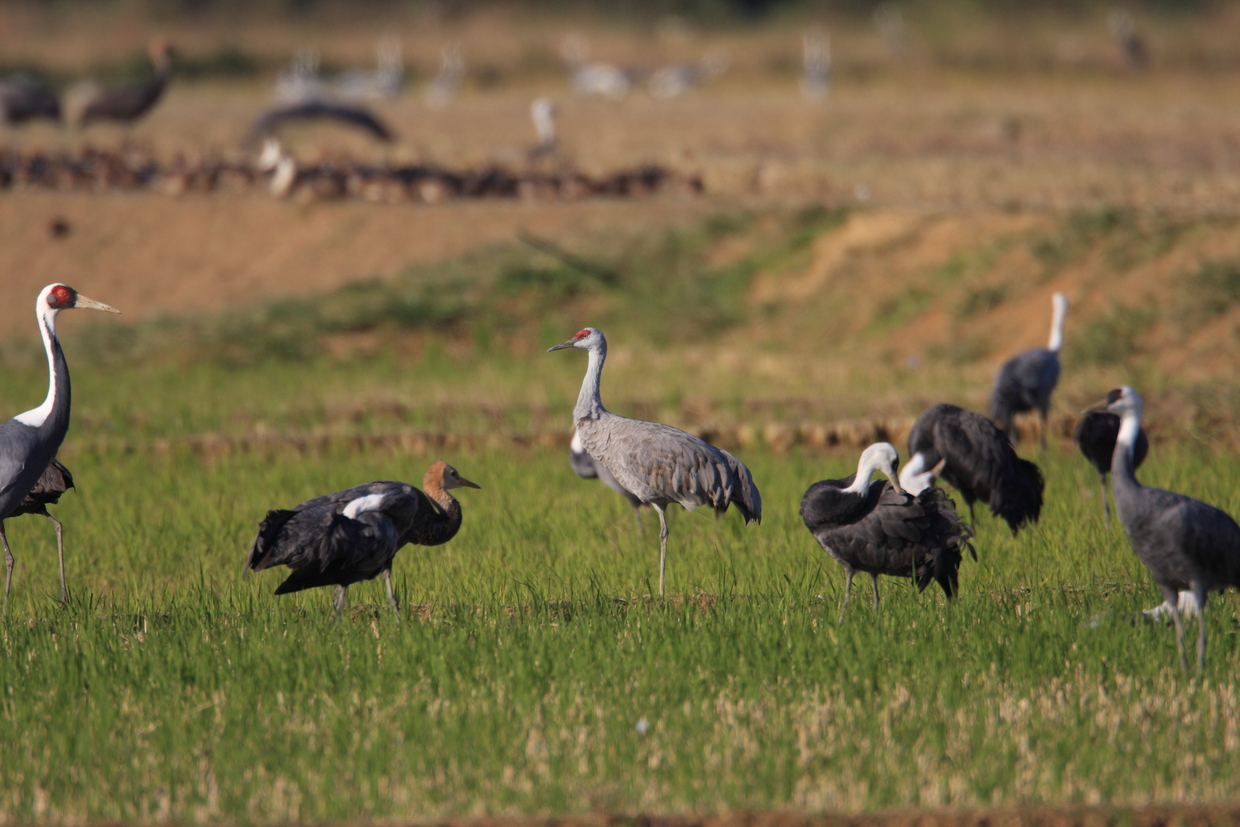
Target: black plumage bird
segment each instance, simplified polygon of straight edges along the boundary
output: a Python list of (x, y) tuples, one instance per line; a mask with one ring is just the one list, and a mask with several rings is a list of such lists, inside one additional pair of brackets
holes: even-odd
[(173, 48), (164, 40), (156, 39), (150, 44), (149, 51), (155, 74), (151, 80), (120, 87), (93, 89), (86, 93), (79, 107), (77, 121), (83, 125), (96, 121), (107, 120), (131, 124), (142, 118), (158, 103), (172, 75)]
[(398, 550), (406, 544), (440, 545), (454, 538), (462, 523), (460, 504), (448, 491), (461, 487), (477, 488), (481, 487), (461, 477), (453, 467), (441, 461), (429, 467), (423, 481), (424, 492), (406, 483), (385, 481), (367, 483), (306, 501), (290, 510), (271, 510), (262, 522), (246, 561), (246, 571), (259, 571), (286, 564), (293, 571), (274, 593), (279, 595), (322, 586), (336, 585), (333, 601), (337, 614), (343, 609), (348, 585), (384, 574), (389, 603), (400, 613), (391, 580), (391, 565)]
[(1041, 446), (1046, 449), (1046, 432), (1051, 398), (1060, 374), (1059, 352), (1062, 346), (1064, 323), (1068, 305), (1065, 295), (1056, 292), (1053, 296), (1053, 319), (1048, 347), (1031, 349), (1013, 356), (1000, 369), (993, 384), (990, 417), (1013, 442), (1018, 441), (1013, 421), (1016, 414), (1037, 409), (1041, 419)]
[(1043, 498), (1044, 479), (1036, 464), (1017, 456), (1008, 438), (992, 421), (981, 415), (946, 403), (941, 403), (931, 407), (919, 417), (909, 435), (908, 448), (910, 455), (922, 453), (935, 455), (945, 461), (940, 477), (959, 491), (969, 508), (971, 522), (975, 527), (974, 501), (981, 500), (988, 504), (992, 512), (1006, 521), (1014, 534), (1024, 525), (1038, 520)]
[(0, 121), (10, 125), (18, 125), (34, 119), (41, 118), (57, 121), (61, 120), (61, 108), (59, 99), (56, 93), (29, 75), (15, 75), (10, 77), (0, 80)]
[(1240, 528), (1232, 517), (1218, 508), (1178, 493), (1142, 486), (1134, 476), (1134, 459), (1143, 410), (1142, 400), (1131, 387), (1125, 386), (1111, 392), (1097, 407), (1120, 415), (1120, 426), (1111, 466), (1113, 492), (1119, 518), (1135, 552), (1150, 572), (1163, 595), (1174, 623), (1181, 665), (1187, 671), (1179, 606), (1179, 591), (1190, 589), (1198, 605), (1199, 636), (1197, 646), (1198, 672), (1204, 668), (1207, 638), (1204, 615), (1209, 592), (1240, 586)]
[[(840, 611), (841, 620), (849, 602), (853, 577), (859, 571), (871, 575), (875, 609), (879, 604), (878, 575), (914, 578), (920, 592), (932, 581), (938, 582), (950, 599), (958, 590), (958, 571), (965, 548), (977, 559), (969, 540), (973, 532), (961, 523), (951, 501), (940, 488), (927, 487), (916, 495), (903, 491), (897, 479), (898, 454), (890, 443), (876, 443), (862, 453), (856, 473), (840, 480), (823, 480), (811, 486), (803, 496), (799, 510), (804, 523), (826, 552), (844, 567), (846, 575), (845, 595)], [(887, 475), (889, 482), (872, 486), (870, 478), (875, 470)]]
[[(1110, 507), (1107, 492), (1107, 475), (1110, 470), (1116, 442), (1120, 428), (1120, 417), (1108, 411), (1089, 410), (1085, 412), (1075, 428), (1074, 439), (1081, 452), (1093, 466), (1099, 479), (1104, 509), (1105, 522), (1108, 528), (1110, 523)], [(1133, 451), (1132, 466), (1134, 471), (1141, 466), (1148, 452), (1149, 442), (1142, 428), (1138, 432)]]
[(289, 123), (302, 122), (331, 122), (360, 129), (382, 142), (390, 142), (395, 138), (392, 130), (367, 108), (359, 104), (347, 104), (318, 100), (304, 102), (270, 109), (260, 115), (251, 126), (245, 144), (251, 145), (259, 138), (274, 134)]

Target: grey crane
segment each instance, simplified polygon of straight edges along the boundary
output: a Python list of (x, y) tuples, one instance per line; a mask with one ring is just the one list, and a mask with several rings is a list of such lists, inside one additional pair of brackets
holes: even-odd
[(65, 572), (63, 542), (63, 525), (47, 511), (47, 505), (58, 503), (61, 496), (70, 488), (75, 488), (71, 473), (59, 460), (53, 459), (37, 482), (15, 510), (7, 516), (10, 518), (25, 514), (35, 514), (45, 516), (52, 522), (56, 534), (59, 564), (61, 604), (68, 603), (68, 594)]
[(575, 427), (570, 446), (570, 464), (578, 476), (584, 479), (599, 479), (609, 488), (624, 497), (632, 508), (639, 528), (641, 529), (640, 510), (643, 505), (640, 499), (618, 482), (614, 476), (602, 463), (595, 459), (586, 451), (579, 434)]
[(440, 545), (454, 538), (463, 521), (460, 504), (448, 491), (462, 487), (479, 489), (478, 485), (461, 477), (453, 467), (442, 461), (431, 464), (423, 479), (423, 492), (404, 482), (374, 481), (309, 500), (292, 509), (268, 511), (253, 542), (246, 561), (246, 571), (262, 571), (282, 564), (293, 570), (274, 593), (278, 595), (334, 584), (333, 604), (337, 615), (344, 609), (348, 585), (384, 575), (389, 603), (399, 616), (399, 607), (391, 580), (391, 565), (398, 550), (407, 544)]
[[(879, 605), (878, 575), (914, 578), (920, 592), (933, 580), (939, 583), (950, 600), (958, 590), (958, 571), (964, 548), (976, 556), (968, 541), (973, 532), (962, 524), (951, 501), (940, 488), (928, 486), (916, 494), (904, 491), (896, 476), (899, 458), (894, 446), (884, 442), (871, 445), (862, 453), (856, 473), (843, 479), (818, 481), (804, 493), (799, 512), (805, 525), (827, 553), (843, 566), (847, 577), (840, 613), (841, 621), (850, 599), (852, 579), (859, 570), (871, 577), (875, 610)], [(874, 471), (884, 472), (889, 481), (875, 487), (870, 481)]]
[(107, 120), (131, 124), (142, 118), (160, 99), (171, 77), (174, 49), (163, 39), (157, 38), (150, 43), (149, 53), (156, 74), (151, 80), (120, 87), (92, 89), (85, 93), (77, 114), (77, 121), (84, 125), (94, 121)]
[(718, 516), (734, 504), (748, 523), (761, 521), (763, 503), (749, 469), (731, 454), (685, 432), (663, 424), (626, 418), (607, 411), (601, 403), (600, 380), (608, 343), (600, 330), (587, 327), (547, 352), (570, 348), (585, 349), (590, 359), (574, 411), (575, 424), (585, 450), (611, 472), (619, 483), (642, 503), (652, 504), (660, 518), (659, 594), (663, 596), (668, 532), (665, 513), (667, 505), (677, 502), (690, 512), (700, 505), (709, 505)]
[(18, 513), (26, 499), (55, 457), (68, 430), (70, 418), (71, 388), (66, 360), (56, 333), (56, 318), (61, 311), (76, 308), (87, 308), (119, 313), (116, 309), (83, 296), (64, 284), (54, 283), (43, 288), (36, 301), (36, 313), (49, 364), (49, 390), (45, 401), (39, 406), (0, 424), (0, 536), (5, 552), (6, 576), (2, 614), (7, 615), (7, 606), (15, 560), (4, 531), (4, 520)]
[(1179, 590), (1191, 590), (1198, 606), (1199, 637), (1197, 643), (1197, 669), (1203, 671), (1207, 640), (1204, 616), (1209, 592), (1240, 586), (1240, 528), (1232, 517), (1218, 508), (1181, 494), (1141, 485), (1134, 476), (1134, 454), (1142, 419), (1143, 405), (1140, 397), (1129, 385), (1110, 391), (1105, 401), (1094, 407), (1108, 410), (1120, 416), (1120, 427), (1111, 464), (1112, 485), (1117, 511), (1134, 551), (1150, 572), (1163, 595), (1175, 626), (1177, 647), (1182, 668), (1187, 671), (1179, 606)]
[(1055, 293), (1052, 298), (1053, 316), (1048, 347), (1027, 350), (1012, 357), (1002, 365), (994, 381), (990, 409), (990, 417), (1014, 443), (1018, 441), (1013, 421), (1016, 414), (1037, 409), (1041, 418), (1041, 446), (1045, 451), (1048, 414), (1052, 395), (1058, 381), (1060, 371), (1059, 354), (1063, 339), (1063, 331), (1068, 303), (1063, 293)]
[(10, 125), (17, 125), (33, 119), (42, 118), (57, 121), (61, 120), (61, 108), (59, 99), (56, 93), (29, 75), (19, 74), (0, 80), (0, 121)]
[[(1074, 439), (1081, 452), (1093, 466), (1098, 476), (1104, 509), (1105, 525), (1110, 528), (1110, 508), (1107, 492), (1107, 476), (1109, 472), (1120, 427), (1120, 417), (1108, 411), (1087, 410), (1075, 427)], [(1132, 463), (1134, 471), (1139, 468), (1148, 453), (1149, 444), (1145, 431), (1140, 429), (1134, 446)]]
[(1027, 522), (1036, 522), (1040, 515), (1044, 483), (1041, 472), (1035, 464), (1017, 456), (1008, 438), (992, 421), (977, 413), (944, 402), (931, 407), (918, 418), (908, 438), (909, 455), (924, 453), (936, 456), (945, 462), (939, 476), (959, 491), (969, 508), (971, 524), (975, 525), (974, 502), (980, 499), (988, 504), (992, 512), (1006, 521), (1014, 534)]

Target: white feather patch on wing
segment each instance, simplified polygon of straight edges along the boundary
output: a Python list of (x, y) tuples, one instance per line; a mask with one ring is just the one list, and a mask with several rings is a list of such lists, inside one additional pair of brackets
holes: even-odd
[(372, 494), (352, 500), (348, 503), (342, 513), (346, 517), (350, 519), (356, 519), (359, 514), (365, 512), (381, 510), (386, 496), (382, 494)]

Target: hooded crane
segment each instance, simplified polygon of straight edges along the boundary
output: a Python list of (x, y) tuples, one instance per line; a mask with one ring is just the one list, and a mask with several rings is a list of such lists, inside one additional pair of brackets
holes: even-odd
[[(71, 390), (67, 365), (56, 331), (56, 318), (61, 311), (76, 308), (87, 308), (119, 313), (116, 309), (83, 296), (64, 284), (52, 283), (40, 292), (36, 301), (36, 313), (49, 364), (49, 390), (45, 401), (39, 406), (0, 424), (0, 539), (4, 547), (6, 571), (3, 606), (0, 613), (7, 615), (7, 605), (15, 560), (4, 531), (4, 520), (19, 513), (28, 495), (40, 480), (58, 452), (69, 427)], [(62, 555), (62, 589), (64, 584)]]
[(577, 475), (584, 479), (599, 479), (609, 488), (624, 497), (632, 508), (639, 528), (641, 528), (640, 512), (643, 502), (620, 484), (608, 469), (600, 462), (594, 459), (585, 449), (578, 432), (574, 429), (573, 437), (570, 443), (570, 464)]
[(246, 561), (246, 571), (260, 571), (286, 564), (293, 571), (274, 593), (278, 595), (334, 584), (333, 604), (338, 615), (344, 608), (348, 585), (384, 575), (388, 600), (399, 617), (399, 607), (391, 580), (391, 565), (398, 550), (408, 543), (431, 546), (446, 543), (456, 535), (462, 523), (461, 505), (448, 491), (459, 487), (480, 488), (477, 484), (463, 478), (447, 463), (440, 461), (431, 465), (423, 479), (424, 492), (404, 482), (374, 481), (303, 502), (291, 510), (271, 510), (262, 522)]
[[(1098, 475), (1104, 508), (1105, 525), (1110, 528), (1110, 507), (1107, 495), (1107, 475), (1110, 470), (1114, 450), (1120, 427), (1120, 417), (1107, 411), (1090, 410), (1085, 412), (1075, 429), (1074, 438), (1081, 452), (1091, 464)], [(1149, 444), (1145, 433), (1142, 428), (1138, 433), (1133, 452), (1132, 466), (1134, 471), (1139, 468), (1147, 455)]]
[(94, 121), (109, 120), (129, 124), (135, 123), (154, 107), (161, 97), (171, 76), (173, 49), (165, 40), (157, 38), (150, 43), (149, 52), (156, 76), (148, 81), (120, 87), (90, 89), (81, 102), (76, 121), (83, 125)]
[(1240, 527), (1230, 515), (1215, 507), (1181, 494), (1141, 485), (1134, 476), (1134, 454), (1140, 431), (1143, 408), (1141, 399), (1131, 387), (1124, 386), (1111, 392), (1097, 407), (1120, 415), (1120, 427), (1111, 466), (1113, 492), (1119, 518), (1137, 555), (1150, 572), (1163, 595), (1174, 623), (1181, 666), (1187, 672), (1178, 591), (1190, 589), (1200, 610), (1198, 616), (1197, 669), (1203, 671), (1207, 639), (1204, 615), (1209, 592), (1240, 586)]
[(674, 501), (690, 511), (701, 505), (709, 505), (719, 516), (734, 504), (748, 523), (761, 521), (763, 503), (748, 468), (728, 452), (714, 447), (699, 438), (664, 424), (626, 418), (607, 411), (602, 405), (600, 393), (601, 371), (607, 355), (607, 342), (601, 331), (585, 327), (569, 340), (550, 348), (548, 352), (569, 348), (585, 349), (589, 355), (588, 366), (574, 411), (575, 424), (585, 450), (613, 474), (617, 481), (642, 503), (652, 504), (660, 518), (659, 594), (663, 596), (668, 531), (664, 509)]
[(1043, 476), (1036, 465), (1017, 456), (1008, 438), (992, 421), (981, 415), (946, 403), (940, 403), (928, 409), (916, 421), (909, 435), (908, 448), (910, 455), (924, 453), (945, 460), (940, 476), (960, 492), (969, 508), (971, 524), (975, 525), (974, 502), (980, 499), (986, 502), (994, 514), (1003, 518), (1015, 534), (1022, 526), (1039, 519), (1044, 485)]
[(1003, 364), (994, 381), (989, 416), (1013, 442), (1018, 441), (1014, 427), (1015, 414), (1037, 409), (1041, 418), (1041, 446), (1045, 451), (1048, 413), (1052, 394), (1057, 384), (1060, 368), (1058, 355), (1062, 345), (1064, 324), (1068, 303), (1063, 293), (1055, 293), (1052, 298), (1053, 316), (1050, 337), (1047, 349), (1037, 348), (1018, 353)]
[[(802, 498), (799, 512), (806, 526), (827, 553), (843, 566), (846, 574), (845, 596), (840, 611), (841, 621), (850, 598), (852, 580), (857, 571), (868, 573), (872, 581), (875, 610), (879, 604), (878, 575), (915, 578), (920, 592), (933, 580), (938, 582), (949, 599), (955, 596), (958, 582), (957, 573), (965, 547), (977, 558), (968, 541), (973, 532), (961, 522), (950, 500), (940, 488), (926, 487), (917, 494), (904, 491), (897, 479), (898, 453), (890, 443), (875, 443), (862, 452), (856, 473), (840, 480), (825, 480), (811, 485)], [(875, 487), (869, 479), (875, 470), (885, 474), (889, 481)]]

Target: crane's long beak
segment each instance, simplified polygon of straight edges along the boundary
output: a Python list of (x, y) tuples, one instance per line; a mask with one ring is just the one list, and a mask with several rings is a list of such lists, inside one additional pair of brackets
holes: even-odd
[(461, 487), (467, 487), (481, 490), (481, 486), (473, 482), (458, 476), (457, 478)]
[(905, 492), (898, 480), (898, 475), (893, 468), (891, 473), (888, 474), (888, 479), (894, 490), (904, 495)]
[(77, 293), (76, 299), (73, 305), (74, 308), (89, 309), (95, 309), (120, 315), (120, 311), (110, 306)]
[(573, 347), (577, 339), (573, 338), (562, 343), (549, 348), (547, 352), (551, 352), (556, 351), (562, 349)]

